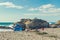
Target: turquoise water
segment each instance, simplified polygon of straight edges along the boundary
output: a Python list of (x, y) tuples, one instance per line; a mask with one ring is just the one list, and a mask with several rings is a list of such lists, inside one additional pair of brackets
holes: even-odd
[(49, 24), (55, 24), (55, 22), (49, 22)]
[(14, 23), (12, 22), (0, 22), (0, 26), (8, 26)]
[[(8, 26), (14, 23), (12, 22), (0, 22), (0, 26)], [(56, 22), (49, 22), (50, 24), (54, 24)]]

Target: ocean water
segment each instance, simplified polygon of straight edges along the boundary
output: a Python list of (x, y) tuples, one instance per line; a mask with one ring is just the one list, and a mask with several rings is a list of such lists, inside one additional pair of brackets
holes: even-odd
[(49, 22), (49, 24), (55, 24), (57, 22)]
[(14, 23), (12, 22), (0, 22), (0, 26), (4, 26), (8, 27), (10, 25)]
[[(15, 22), (0, 22), (0, 26), (4, 26), (8, 27), (10, 25), (14, 23)], [(55, 22), (49, 22), (49, 24), (55, 24)]]
[[(10, 27), (8, 26), (15, 24), (12, 22), (0, 22), (0, 26), (4, 27), (2, 26), (8, 27)], [(11, 29), (1, 29), (0, 27), (0, 32), (5, 31), (14, 31)]]

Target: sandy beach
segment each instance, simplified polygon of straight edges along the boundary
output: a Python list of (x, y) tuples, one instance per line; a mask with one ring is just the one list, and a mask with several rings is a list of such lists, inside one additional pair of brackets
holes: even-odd
[[(57, 40), (55, 39), (60, 40), (60, 28), (53, 28), (55, 29), (51, 28), (45, 28), (44, 32), (47, 32), (49, 34), (41, 35), (40, 35), (35, 32), (28, 32), (24, 31), (18, 32), (10, 31), (0, 32), (0, 40)], [(58, 36), (56, 38), (52, 37), (49, 37), (49, 35), (53, 35), (56, 36), (54, 35)], [(40, 32), (42, 31), (41, 29)]]

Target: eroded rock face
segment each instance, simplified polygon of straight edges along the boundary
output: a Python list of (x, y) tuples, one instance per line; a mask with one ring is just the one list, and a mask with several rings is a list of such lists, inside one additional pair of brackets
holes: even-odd
[(29, 25), (29, 27), (33, 29), (38, 28), (36, 29), (43, 28), (49, 28), (49, 23), (46, 21), (39, 19), (33, 19)]
[[(18, 24), (23, 25), (21, 26), (25, 28), (29, 27), (27, 28), (34, 29), (45, 28), (49, 28), (49, 23), (47, 21), (40, 19), (21, 19), (21, 21), (16, 23), (20, 23)], [(27, 24), (25, 24), (26, 23), (27, 21)], [(27, 25), (27, 27), (25, 26)]]

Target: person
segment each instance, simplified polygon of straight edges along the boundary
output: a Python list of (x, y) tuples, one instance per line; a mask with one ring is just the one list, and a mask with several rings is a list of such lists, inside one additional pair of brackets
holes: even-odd
[(31, 22), (29, 20), (25, 22), (26, 27), (26, 31), (27, 31), (31, 30), (29, 29), (29, 25)]

